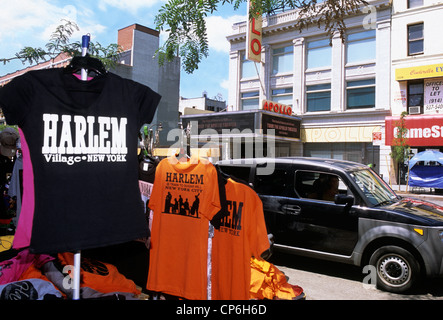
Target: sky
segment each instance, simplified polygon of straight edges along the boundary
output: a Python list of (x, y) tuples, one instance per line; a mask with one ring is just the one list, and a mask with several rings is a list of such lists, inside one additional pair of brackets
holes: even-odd
[[(62, 23), (62, 19), (68, 19), (75, 22), (81, 29), (71, 37), (71, 42), (81, 41), (82, 34), (91, 34), (91, 41), (98, 42), (104, 46), (117, 42), (117, 36), (118, 30), (136, 23), (154, 29), (154, 19), (158, 11), (167, 0), (77, 0), (73, 1), (61, 0), (0, 0), (0, 58), (10, 58), (26, 46), (44, 48), (55, 28)], [(182, 68), (181, 72), (180, 95), (187, 98), (201, 97), (204, 90), (211, 99), (221, 93), (223, 100), (228, 100), (228, 92), (227, 88), (229, 64), (229, 43), (226, 39), (227, 35), (231, 33), (233, 23), (246, 20), (246, 5), (242, 5), (238, 10), (234, 10), (232, 6), (225, 5), (207, 19), (209, 46), (209, 55), (192, 74), (187, 74)], [(4, 65), (0, 63), (0, 75), (4, 75), (27, 67), (18, 60)], [(166, 35), (162, 33), (160, 37), (160, 42), (164, 41)]]

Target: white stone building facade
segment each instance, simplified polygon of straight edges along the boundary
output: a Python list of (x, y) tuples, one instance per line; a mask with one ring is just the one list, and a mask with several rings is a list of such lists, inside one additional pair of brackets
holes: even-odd
[[(385, 143), (385, 126), (390, 117), (408, 110), (408, 81), (398, 81), (395, 70), (415, 66), (442, 66), (443, 42), (439, 39), (440, 21), (443, 16), (443, 3), (433, 0), (398, 0), (388, 1), (369, 1), (369, 6), (361, 8), (360, 14), (347, 18), (345, 42), (336, 34), (330, 40), (323, 29), (313, 25), (301, 32), (293, 26), (298, 14), (296, 10), (281, 13), (263, 18), (262, 60), (259, 64), (245, 59), (247, 22), (234, 24), (232, 34), (227, 37), (230, 44), (229, 93), (228, 110), (233, 111), (260, 109), (263, 99), (291, 105), (294, 115), (301, 118), (301, 139), (297, 142), (279, 143), (276, 149), (276, 156), (315, 156), (349, 160), (367, 164), (375, 162), (377, 171), (388, 181), (392, 166), (390, 157), (391, 145)], [(408, 54), (408, 45), (417, 39), (409, 39), (408, 26), (424, 23), (422, 35), (424, 42), (423, 53)], [(419, 42), (411, 45), (420, 46)]]

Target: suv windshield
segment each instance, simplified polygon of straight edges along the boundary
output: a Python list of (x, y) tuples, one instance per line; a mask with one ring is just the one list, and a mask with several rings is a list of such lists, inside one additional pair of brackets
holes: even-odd
[(398, 198), (397, 196), (390, 188), (380, 177), (370, 170), (361, 170), (359, 171), (355, 171), (350, 174), (360, 189), (364, 194), (369, 203), (367, 204), (370, 206), (378, 206), (387, 204), (395, 202)]

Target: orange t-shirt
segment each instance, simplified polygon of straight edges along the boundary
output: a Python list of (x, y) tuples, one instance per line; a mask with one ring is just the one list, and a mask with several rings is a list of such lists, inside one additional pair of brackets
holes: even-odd
[(212, 258), (212, 288), (211, 295), (213, 300), (246, 300), (250, 298), (250, 290), (251, 272), (250, 261), (252, 256), (258, 257), (269, 248), (269, 242), (265, 223), (262, 203), (255, 191), (245, 184), (237, 182), (229, 178), (226, 184), (226, 193), (227, 207), (229, 214), (227, 217), (223, 218), (220, 229), (214, 231)]
[(207, 299), (207, 260), (209, 220), (220, 210), (219, 190), (216, 169), (209, 161), (195, 157), (192, 157), (185, 162), (180, 162), (175, 158), (163, 159), (157, 167), (154, 184), (149, 204), (149, 208), (154, 211), (152, 223), (150, 251), (150, 259), (148, 279), (146, 289), (173, 295), (188, 299)]

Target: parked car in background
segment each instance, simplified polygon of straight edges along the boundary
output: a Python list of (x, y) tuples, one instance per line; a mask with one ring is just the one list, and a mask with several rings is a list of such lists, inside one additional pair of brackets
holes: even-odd
[(353, 162), (328, 159), (304, 158), (279, 158), (273, 159), (262, 158), (254, 159), (223, 160), (217, 163), (221, 170), (242, 180), (251, 185), (262, 200), (268, 233), (273, 235), (274, 242), (273, 250), (357, 265), (363, 267), (371, 265), (376, 272), (377, 287), (390, 292), (403, 293), (415, 286), (422, 276), (434, 277), (443, 275), (443, 207), (417, 199), (400, 197), (372, 170), (368, 166)]

